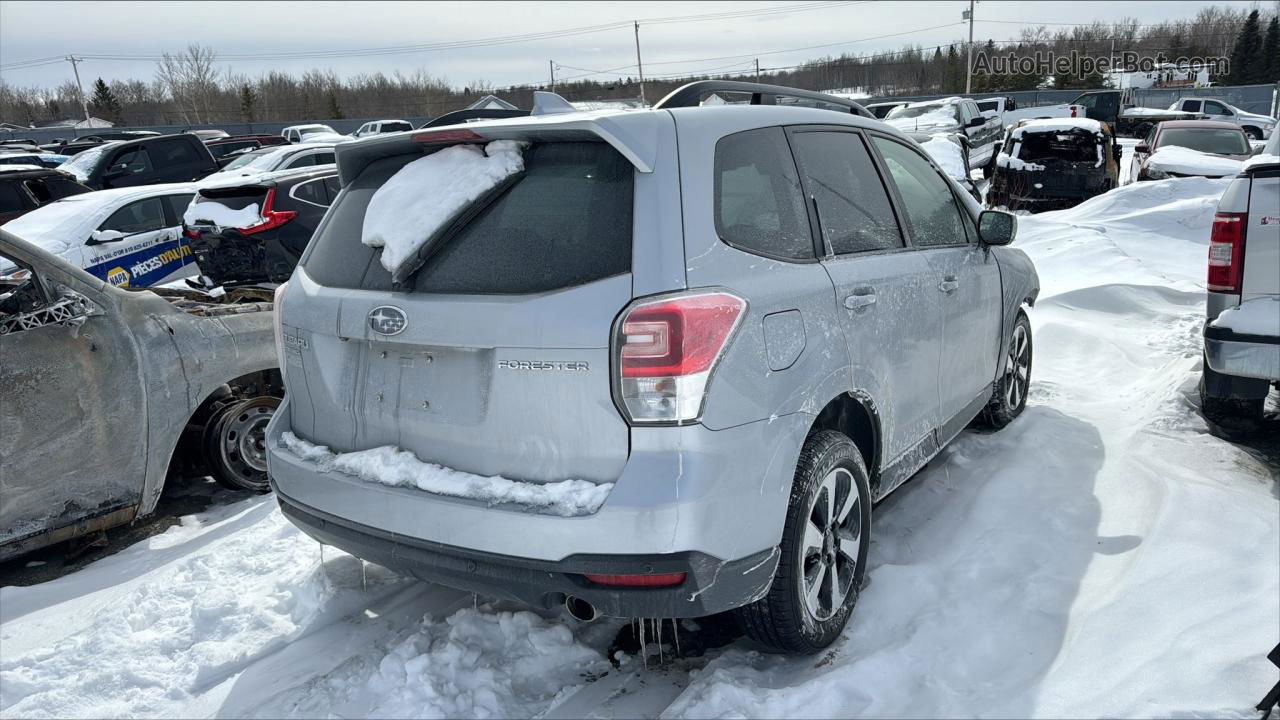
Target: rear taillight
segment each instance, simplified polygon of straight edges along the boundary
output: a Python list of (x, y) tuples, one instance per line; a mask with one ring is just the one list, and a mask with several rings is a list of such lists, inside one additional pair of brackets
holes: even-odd
[(1247, 221), (1247, 213), (1234, 213), (1220, 212), (1215, 215), (1212, 225), (1208, 259), (1207, 287), (1210, 291), (1237, 294), (1241, 292), (1242, 267), (1244, 258), (1245, 229)]
[(1070, 109), (1070, 117), (1075, 118), (1077, 117), (1077, 107), (1075, 106), (1071, 106)]
[(199, 231), (193, 228), (189, 227), (183, 227), (182, 235), (189, 240), (200, 240), (200, 235)]
[(425, 144), (440, 144), (484, 142), (484, 137), (470, 130), (461, 129), (445, 130), (420, 132), (410, 136), (413, 142)]
[(709, 378), (746, 309), (746, 302), (737, 296), (723, 292), (701, 292), (642, 301), (627, 309), (618, 323), (614, 341), (614, 360), (617, 395), (629, 420), (636, 423), (695, 422), (700, 416)]
[(625, 587), (669, 587), (679, 585), (684, 582), (687, 576), (686, 572), (666, 573), (641, 575), (627, 574), (598, 574), (588, 573), (584, 576), (593, 583), (606, 586)]
[(288, 286), (287, 281), (276, 288), (273, 299), (274, 335), (277, 354), (278, 367), (283, 382), (286, 370), (286, 364), (284, 340), (284, 331), (282, 322), (283, 310), (283, 299)]
[(276, 228), (297, 217), (297, 211), (275, 211), (273, 207), (275, 198), (276, 189), (272, 188), (267, 191), (261, 211), (262, 222), (239, 230), (243, 234), (252, 234)]

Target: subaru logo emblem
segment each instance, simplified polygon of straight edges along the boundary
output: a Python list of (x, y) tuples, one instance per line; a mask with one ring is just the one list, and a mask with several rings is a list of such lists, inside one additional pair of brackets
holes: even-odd
[(401, 309), (393, 306), (379, 306), (370, 311), (368, 318), (369, 326), (375, 332), (386, 336), (396, 335), (404, 331), (407, 326), (407, 317)]

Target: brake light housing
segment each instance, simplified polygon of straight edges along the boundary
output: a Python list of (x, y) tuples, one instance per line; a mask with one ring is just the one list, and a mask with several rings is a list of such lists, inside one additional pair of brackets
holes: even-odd
[(277, 189), (273, 187), (267, 191), (260, 214), (262, 222), (239, 230), (241, 234), (249, 235), (277, 228), (295, 218), (299, 214), (295, 211), (277, 211), (273, 208)]
[(485, 142), (485, 138), (471, 130), (463, 129), (453, 129), (451, 130), (436, 130), (416, 133), (411, 136), (411, 141), (422, 144), (444, 144)]
[(1248, 213), (1225, 212), (1218, 212), (1213, 219), (1208, 256), (1207, 287), (1213, 292), (1240, 294), (1243, 274), (1244, 247)]
[(682, 584), (687, 577), (687, 572), (673, 572), (671, 573), (647, 574), (599, 574), (589, 573), (585, 574), (586, 579), (595, 584), (614, 587), (630, 587), (634, 588), (655, 587), (670, 587)]
[(631, 424), (685, 424), (697, 422), (701, 418), (707, 387), (714, 371), (746, 313), (747, 304), (744, 299), (726, 291), (706, 290), (639, 300), (622, 312), (615, 324), (612, 352), (615, 399), (620, 409)]

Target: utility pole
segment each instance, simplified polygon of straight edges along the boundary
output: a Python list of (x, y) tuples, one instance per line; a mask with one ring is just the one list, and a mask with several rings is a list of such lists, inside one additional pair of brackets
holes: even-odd
[(754, 62), (755, 66), (755, 82), (759, 83), (760, 79), (759, 61), (757, 57)]
[(72, 65), (79, 94), (79, 98), (86, 125), (88, 128), (90, 117), (78, 70), (78, 62), (84, 61), (70, 54), (66, 59)]
[(967, 56), (966, 79), (965, 94), (971, 94), (971, 86), (973, 59), (974, 10), (975, 0), (970, 0), (970, 7), (968, 11), (962, 13), (962, 19), (967, 19), (969, 23), (969, 34)]
[(642, 105), (648, 104), (645, 97), (643, 71), (641, 59), (639, 36), (639, 28), (638, 21), (633, 21), (634, 24), (638, 73), (639, 81), (639, 98)]
[(551, 92), (555, 92), (556, 85), (555, 74), (555, 66), (553, 60), (549, 60), (550, 76), (550, 88)]

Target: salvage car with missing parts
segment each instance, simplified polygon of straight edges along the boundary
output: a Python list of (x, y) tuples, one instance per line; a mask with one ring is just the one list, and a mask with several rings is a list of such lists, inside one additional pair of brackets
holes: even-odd
[(180, 291), (119, 289), (0, 228), (0, 265), (10, 268), (0, 280), (0, 388), (4, 388), (4, 412), (0, 414), (0, 464), (3, 468), (3, 501), (0, 505), (0, 560), (130, 522), (153, 512), (168, 476), (210, 473), (231, 488), (261, 492), (267, 489), (263, 432), (282, 395), (271, 338), (271, 304), (229, 293), (221, 302)]
[[(1011, 247), (1017, 218), (982, 209), (908, 137), (868, 117), (860, 105), (834, 97), (766, 85), (710, 81), (684, 86), (647, 111), (576, 113), (558, 96), (539, 94), (533, 116), (366, 139), (336, 149), (343, 190), (276, 301), (282, 373), (290, 391), (268, 429), (269, 474), (283, 513), (309, 535), (401, 573), (539, 607), (567, 604), (576, 616), (695, 617), (734, 609), (748, 634), (780, 652), (814, 653), (838, 638), (853, 609), (867, 563), (872, 504), (903, 483), (974, 419), (1001, 428), (1022, 413), (1031, 378), (1031, 333), (1025, 310), (1040, 290), (1027, 255)], [(453, 212), (410, 227), (408, 247), (389, 241), (405, 219), (454, 199), (462, 176), (485, 179)], [(394, 337), (374, 333), (366, 317), (387, 302), (403, 310), (408, 324)], [(701, 106), (708, 93), (748, 93), (754, 105)], [(574, 372), (498, 372), (527, 362), (578, 367)]]

